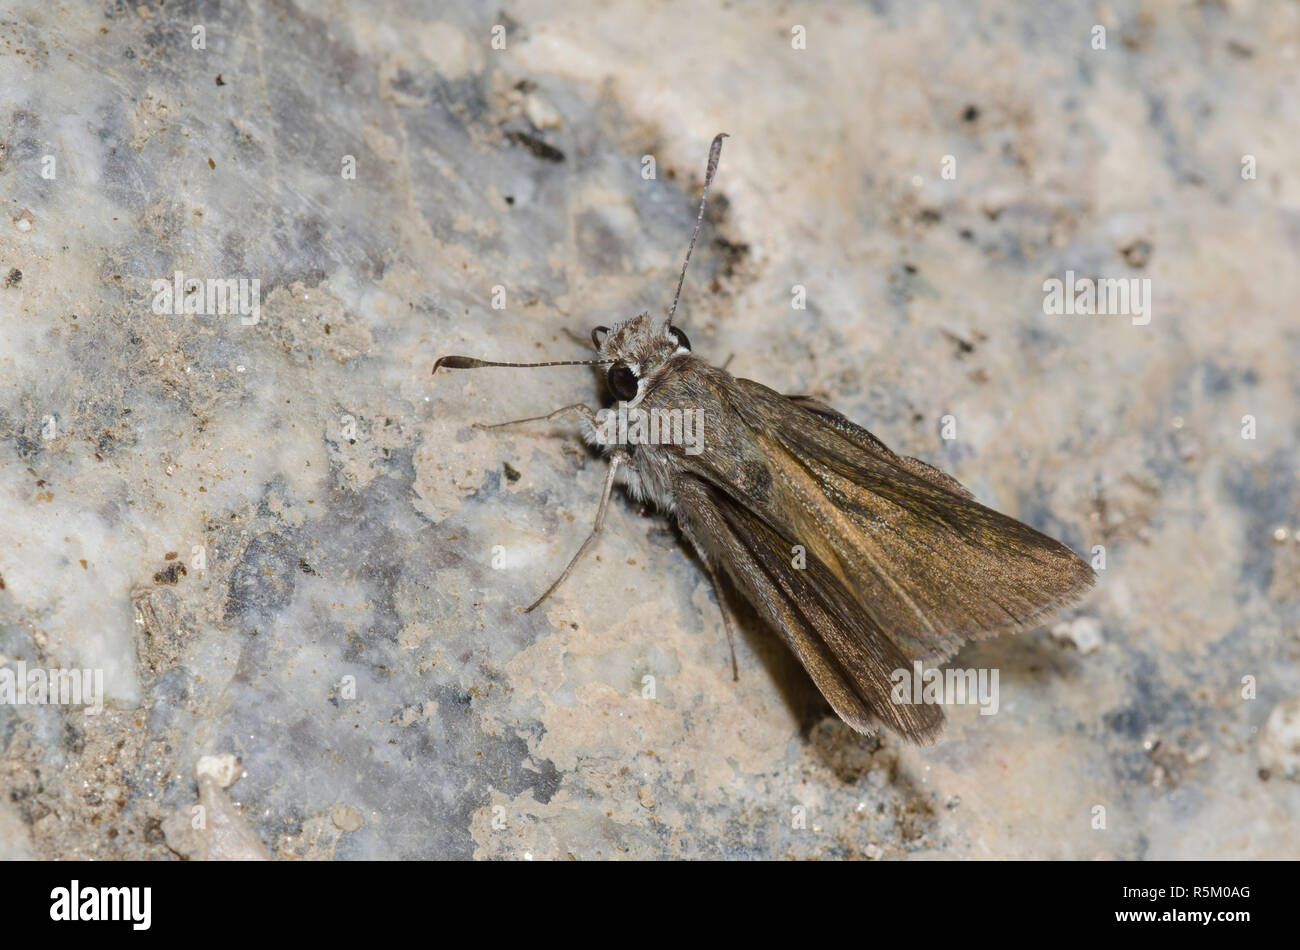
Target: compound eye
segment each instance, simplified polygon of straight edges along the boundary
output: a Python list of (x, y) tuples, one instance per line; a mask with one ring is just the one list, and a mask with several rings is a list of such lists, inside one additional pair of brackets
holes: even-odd
[(669, 326), (668, 331), (668, 335), (675, 340), (678, 346), (684, 348), (689, 352), (691, 349), (691, 345), (687, 336), (681, 329), (674, 326)]
[(620, 401), (630, 401), (636, 397), (638, 390), (638, 380), (636, 375), (626, 363), (617, 363), (608, 370), (607, 381), (612, 394)]
[(604, 338), (609, 332), (609, 328), (604, 326), (598, 326), (592, 330), (591, 338), (594, 348), (599, 351), (603, 342)]

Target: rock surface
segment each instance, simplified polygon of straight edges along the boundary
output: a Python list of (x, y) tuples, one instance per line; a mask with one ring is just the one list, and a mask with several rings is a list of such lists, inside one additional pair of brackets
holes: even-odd
[[(582, 12), (565, 3), (84, 3), (19, 0), (0, 24), (0, 630), (1, 666), (102, 669), (108, 708), (0, 704), (0, 857), (175, 858), (162, 823), (197, 800), (195, 760), (233, 753), (244, 773), (232, 789), (206, 788), (276, 858), (952, 857), (1283, 858), (1300, 852), (1300, 786), (1261, 769), (1259, 733), (1271, 709), (1300, 695), (1300, 491), (1297, 484), (1300, 188), (1295, 5), (1118, 3), (1050, 9), (979, 2), (818, 4), (805, 9), (616, 1)], [(698, 353), (785, 392), (817, 392), (900, 451), (943, 466), (987, 502), (1105, 561), (1097, 591), (1056, 622), (1089, 617), (1092, 653), (1059, 644), (1046, 629), (969, 646), (951, 665), (1000, 671), (998, 714), (953, 705), (945, 739), (931, 749), (857, 736), (840, 724), (775, 638), (741, 610), (737, 684), (709, 583), (665, 521), (618, 499), (598, 549), (542, 610), (520, 614), (582, 542), (596, 508), (604, 467), (562, 424), (488, 433), (471, 427), (600, 397), (587, 369), (429, 374), (441, 352), (513, 360), (582, 358), (589, 328), (667, 306), (692, 223), (707, 145), (716, 131), (731, 133), (678, 318)], [(1148, 314), (1046, 314), (1044, 282), (1065, 277), (1151, 279)], [(176, 276), (260, 283), (244, 314), (158, 312)]]

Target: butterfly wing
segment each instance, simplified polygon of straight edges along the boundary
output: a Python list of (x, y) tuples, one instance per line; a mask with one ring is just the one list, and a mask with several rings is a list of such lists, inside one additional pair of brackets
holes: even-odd
[(785, 397), (751, 380), (737, 379), (731, 408), (756, 435), (774, 487), (758, 513), (782, 536), (816, 554), (874, 623), (909, 659), (948, 657), (967, 639), (1031, 627), (1086, 592), (1096, 580), (1090, 567), (1066, 546), (1022, 523), (978, 503), (954, 478), (918, 460), (896, 455), (869, 432), (809, 397)]
[(914, 742), (933, 743), (942, 730), (945, 715), (937, 705), (895, 703), (890, 700), (892, 672), (910, 668), (907, 658), (823, 563), (810, 556), (801, 570), (791, 566), (792, 540), (713, 482), (683, 472), (674, 478), (672, 485), (679, 525), (705, 558), (720, 565), (761, 616), (777, 630), (839, 716), (857, 731), (872, 732), (880, 722)]
[(647, 405), (700, 407), (705, 419), (702, 450), (694, 455), (673, 444), (637, 456), (643, 484), (662, 484), (687, 537), (711, 563), (723, 569), (760, 614), (778, 630), (838, 714), (853, 728), (867, 732), (880, 722), (915, 742), (932, 742), (942, 729), (943, 713), (936, 705), (893, 702), (894, 670), (911, 670), (913, 660), (948, 657), (967, 639), (1031, 626), (1085, 592), (1095, 580), (1087, 564), (1062, 544), (1024, 524), (978, 503), (955, 479), (921, 461), (897, 455), (866, 430), (810, 397), (787, 397), (750, 380), (733, 378), (717, 368), (699, 366), (662, 382), (645, 400)]

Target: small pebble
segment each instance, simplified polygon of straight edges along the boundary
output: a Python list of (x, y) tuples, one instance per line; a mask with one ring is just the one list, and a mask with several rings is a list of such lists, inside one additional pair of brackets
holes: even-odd
[(562, 127), (563, 119), (556, 109), (547, 101), (534, 93), (529, 95), (525, 102), (525, 114), (534, 127), (540, 130), (556, 129)]
[(1280, 774), (1291, 780), (1300, 781), (1300, 696), (1282, 701), (1271, 712), (1259, 737), (1259, 754), (1263, 767), (1272, 774)]
[(238, 759), (232, 754), (200, 757), (195, 768), (196, 779), (206, 777), (214, 779), (221, 788), (227, 788), (235, 782), (241, 775), (241, 767)]
[(1078, 617), (1071, 621), (1056, 624), (1051, 631), (1052, 636), (1058, 640), (1073, 644), (1081, 654), (1090, 654), (1096, 652), (1103, 643), (1101, 623), (1092, 617)]
[(362, 819), (360, 813), (350, 806), (335, 807), (331, 813), (331, 820), (336, 827), (345, 832), (355, 832), (362, 826)]

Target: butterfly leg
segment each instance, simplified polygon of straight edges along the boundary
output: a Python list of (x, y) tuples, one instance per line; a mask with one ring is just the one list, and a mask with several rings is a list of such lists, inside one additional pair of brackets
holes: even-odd
[(735, 647), (734, 631), (726, 604), (723, 595), (722, 589), (716, 573), (712, 567), (708, 567), (708, 572), (714, 592), (722, 617), (730, 652), (731, 663), (733, 671), (733, 681), (738, 682), (739, 678)]
[(723, 621), (729, 648), (734, 681), (738, 681), (738, 667), (735, 650), (735, 641), (734, 630), (718, 576), (707, 555), (705, 547), (698, 542), (686, 524), (680, 521), (679, 525), (688, 541), (695, 549), (709, 577)]
[(592, 341), (590, 337), (581, 335), (575, 332), (571, 328), (565, 327), (561, 331), (573, 342), (578, 344), (583, 347), (588, 348), (592, 347)]
[(550, 420), (569, 413), (578, 413), (594, 426), (597, 418), (595, 412), (583, 403), (566, 406), (544, 415), (491, 424), (474, 423), (472, 427), (484, 430), (490, 430), (523, 423)]
[(611, 452), (609, 468), (592, 531), (561, 574), (536, 601), (524, 609), (525, 613), (531, 612), (551, 595), (567, 578), (573, 569), (596, 540), (602, 529), (615, 480), (615, 476), (619, 467), (626, 459), (624, 452)]

